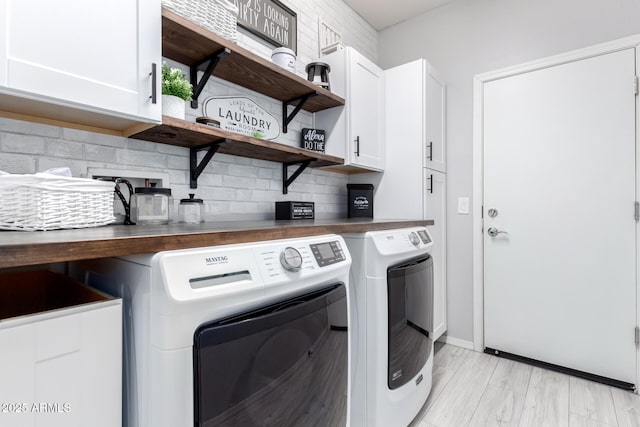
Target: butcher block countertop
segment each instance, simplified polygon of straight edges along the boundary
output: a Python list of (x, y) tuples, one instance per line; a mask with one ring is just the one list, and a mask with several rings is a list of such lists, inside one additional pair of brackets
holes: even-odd
[(4, 268), (117, 256), (229, 244), (310, 236), (335, 233), (340, 234), (433, 225), (433, 220), (336, 219), (324, 220), (233, 222), (131, 226), (119, 225), (73, 230), (63, 230), (40, 232), (24, 232), (0, 231), (0, 268)]

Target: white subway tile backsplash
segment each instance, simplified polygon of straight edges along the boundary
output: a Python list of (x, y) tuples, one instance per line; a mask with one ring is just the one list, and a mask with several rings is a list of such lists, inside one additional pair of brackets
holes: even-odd
[(8, 133), (10, 134), (0, 134), (0, 149), (4, 152), (28, 154), (37, 155), (41, 155), (45, 153), (45, 140), (39, 136), (16, 134)]
[(116, 148), (99, 145), (84, 144), (85, 159), (89, 161), (100, 161), (108, 163), (116, 163)]
[(61, 128), (53, 126), (39, 124), (35, 123), (4, 118), (0, 118), (0, 132), (6, 132), (45, 137), (55, 138), (59, 138), (62, 132)]
[(44, 140), (45, 142), (45, 151), (47, 156), (69, 159), (84, 159), (84, 145), (83, 143), (60, 140), (48, 139), (48, 138)]
[(232, 176), (241, 177), (251, 177), (255, 178), (257, 175), (258, 168), (254, 166), (244, 165), (233, 164), (229, 164), (228, 169), (228, 174)]
[(232, 188), (241, 189), (248, 188), (250, 189), (255, 187), (256, 178), (244, 177), (240, 177), (234, 176), (226, 175), (222, 177), (222, 185), (227, 188)]
[(61, 139), (69, 141), (75, 141), (98, 145), (104, 145), (112, 147), (123, 148), (127, 140), (126, 138), (90, 132), (81, 130), (65, 128), (59, 128), (62, 134)]
[(7, 154), (3, 153), (0, 157), (0, 171), (17, 174), (36, 173), (37, 169), (36, 159), (32, 155), (14, 154)]
[(121, 164), (141, 167), (141, 166), (161, 169), (163, 172), (166, 168), (167, 162), (167, 157), (166, 155), (154, 152), (134, 150), (118, 149), (116, 152), (116, 162)]

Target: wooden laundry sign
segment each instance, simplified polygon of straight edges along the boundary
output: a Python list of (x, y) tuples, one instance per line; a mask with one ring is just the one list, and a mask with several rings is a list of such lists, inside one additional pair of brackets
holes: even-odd
[(276, 0), (233, 0), (233, 2), (238, 8), (238, 14), (237, 19), (238, 25), (257, 35), (261, 38), (277, 46), (287, 47), (297, 53), (297, 17), (296, 13)]

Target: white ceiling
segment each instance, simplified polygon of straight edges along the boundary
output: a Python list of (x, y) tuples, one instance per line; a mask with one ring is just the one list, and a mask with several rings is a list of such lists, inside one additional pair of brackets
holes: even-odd
[(376, 29), (380, 30), (437, 7), (452, 0), (397, 0), (393, 1), (387, 0), (343, 0), (347, 4), (359, 14)]

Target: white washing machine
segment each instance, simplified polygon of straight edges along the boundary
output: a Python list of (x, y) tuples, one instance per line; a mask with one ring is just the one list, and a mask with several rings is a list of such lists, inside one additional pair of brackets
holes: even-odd
[(433, 244), (431, 237), (425, 227), (412, 228), (343, 235), (352, 258), (351, 284), (354, 290), (351, 296), (359, 308), (357, 321), (360, 338), (354, 351), (357, 358), (353, 366), (354, 374), (350, 417), (352, 427), (406, 427), (416, 416), (426, 401), (432, 387), (433, 347), (433, 262), (429, 253)]
[(70, 263), (70, 274), (86, 283), (123, 298), (125, 307), (123, 425), (133, 427), (220, 426), (348, 426), (350, 376), (352, 337), (356, 335), (355, 308), (348, 304), (350, 257), (342, 237), (335, 235), (313, 237), (162, 252), (155, 254)]

